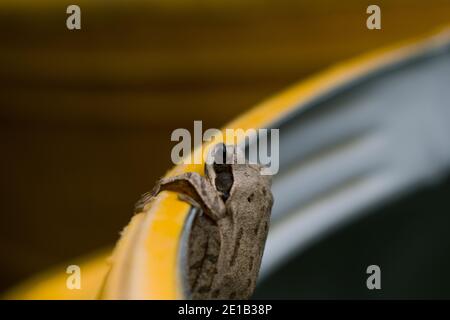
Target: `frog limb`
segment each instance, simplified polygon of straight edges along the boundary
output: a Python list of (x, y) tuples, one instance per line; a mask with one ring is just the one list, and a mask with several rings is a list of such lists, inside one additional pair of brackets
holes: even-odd
[(136, 206), (142, 208), (142, 203), (148, 203), (151, 199), (162, 191), (172, 191), (183, 195), (182, 200), (187, 202), (194, 206), (199, 207), (203, 210), (203, 212), (215, 221), (217, 221), (224, 217), (226, 213), (225, 205), (220, 196), (208, 180), (194, 172), (189, 172), (180, 175), (161, 179), (157, 184), (150, 195), (146, 193)]

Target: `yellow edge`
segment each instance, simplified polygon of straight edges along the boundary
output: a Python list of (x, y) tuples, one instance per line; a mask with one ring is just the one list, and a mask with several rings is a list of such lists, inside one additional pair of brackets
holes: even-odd
[[(183, 298), (180, 277), (177, 271), (177, 263), (180, 239), (188, 212), (189, 206), (177, 200), (175, 194), (163, 193), (146, 208), (145, 212), (134, 217), (122, 236), (114, 251), (111, 268), (102, 292), (102, 298), (111, 299), (176, 299)], [(278, 95), (264, 102), (225, 126), (225, 128), (239, 128), (244, 129), (265, 127), (280, 119), (316, 98), (346, 83), (379, 69), (405, 59), (431, 47), (450, 41), (450, 25), (425, 39), (420, 38), (387, 48), (382, 49), (338, 65), (292, 87)], [(51, 275), (45, 275), (26, 283), (10, 292), (6, 297), (18, 299), (48, 299), (97, 298), (108, 268), (105, 254), (101, 254), (84, 264), (85, 274), (89, 275), (89, 286), (81, 292), (73, 293), (61, 288), (65, 283), (67, 276), (59, 271)], [(203, 173), (203, 165), (177, 165), (166, 176), (192, 171)], [(197, 149), (193, 153), (207, 152), (207, 146), (203, 145), (203, 150)]]
[[(60, 300), (65, 299), (69, 300), (92, 299), (96, 299), (102, 285), (102, 283), (109, 269), (108, 258), (112, 249), (105, 249), (84, 257), (73, 259), (64, 264), (55, 267), (44, 273), (30, 279), (6, 293), (2, 298), (7, 299), (34, 300), (32, 299), (49, 300)], [(69, 265), (76, 265), (80, 267), (81, 271), (81, 289), (67, 289), (66, 282), (70, 275), (65, 272)]]

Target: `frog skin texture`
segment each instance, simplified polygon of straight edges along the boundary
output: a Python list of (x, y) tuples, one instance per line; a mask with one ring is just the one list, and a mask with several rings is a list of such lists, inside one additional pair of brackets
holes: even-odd
[(161, 191), (170, 191), (177, 192), (182, 200), (202, 210), (194, 218), (190, 233), (188, 247), (188, 282), (192, 299), (249, 299), (255, 288), (269, 227), (273, 198), (271, 191), (271, 175), (261, 175), (261, 166), (243, 161), (239, 149), (232, 145), (217, 144), (211, 151), (214, 161), (205, 165), (205, 178), (194, 171), (160, 180), (151, 193), (145, 194), (136, 205), (136, 212), (142, 212), (145, 206)]

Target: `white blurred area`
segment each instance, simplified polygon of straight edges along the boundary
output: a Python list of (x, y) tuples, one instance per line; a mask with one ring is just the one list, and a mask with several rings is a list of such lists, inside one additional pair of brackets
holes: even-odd
[(344, 83), (335, 92), (326, 92), (303, 107), (300, 113), (280, 125), (280, 171), (274, 180), (273, 189), (275, 201), (272, 217), (272, 224), (263, 259), (261, 278), (266, 277), (287, 259), (298, 254), (314, 242), (322, 238), (329, 232), (361, 216), (370, 209), (414, 190), (426, 184), (437, 183), (448, 172), (450, 165), (450, 44), (448, 37), (428, 43), (427, 47), (401, 61), (386, 66), (381, 70), (375, 70), (349, 83)]

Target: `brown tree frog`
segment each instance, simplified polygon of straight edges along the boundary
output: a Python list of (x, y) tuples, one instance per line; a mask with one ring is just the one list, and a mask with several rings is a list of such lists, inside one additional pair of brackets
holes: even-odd
[(250, 164), (243, 159), (243, 154), (240, 149), (233, 145), (217, 144), (212, 149), (209, 155), (213, 158), (205, 164), (205, 178), (196, 172), (190, 172), (160, 180), (151, 193), (145, 194), (136, 205), (136, 212), (141, 212), (146, 204), (161, 191), (170, 191), (177, 192), (181, 199), (200, 209), (194, 219), (190, 232), (188, 248), (188, 280), (192, 299), (248, 299), (254, 291), (268, 232), (273, 199), (271, 191), (271, 175), (261, 175), (262, 165)]

